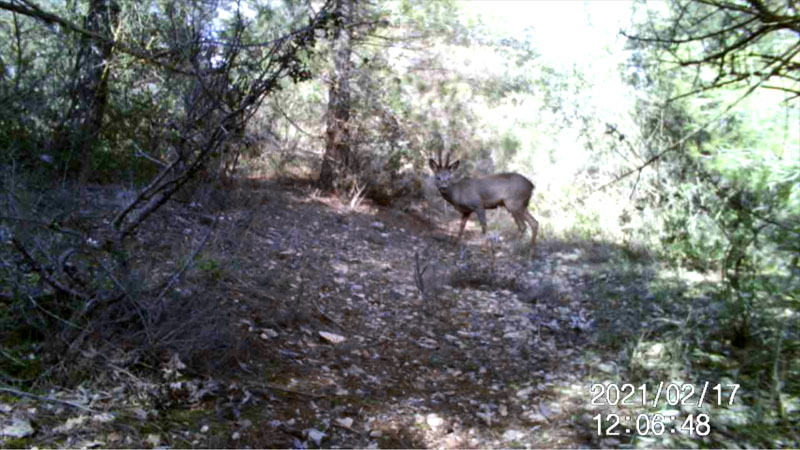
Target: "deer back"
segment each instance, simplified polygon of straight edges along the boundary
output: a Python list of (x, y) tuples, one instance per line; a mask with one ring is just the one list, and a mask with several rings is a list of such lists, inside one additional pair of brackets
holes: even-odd
[(527, 178), (517, 173), (502, 173), (487, 176), (463, 179), (451, 185), (449, 191), (449, 197), (443, 193), (446, 199), (462, 212), (474, 211), (480, 207), (490, 209), (503, 205), (513, 208), (527, 205), (531, 197), (534, 186)]

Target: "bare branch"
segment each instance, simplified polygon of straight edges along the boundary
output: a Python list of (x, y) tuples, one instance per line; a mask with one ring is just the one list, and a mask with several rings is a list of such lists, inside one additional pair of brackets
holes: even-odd
[(0, 0), (0, 9), (3, 9), (14, 12), (39, 20), (49, 24), (56, 24), (70, 31), (87, 37), (102, 43), (113, 45), (116, 50), (130, 55), (173, 72), (189, 75), (191, 74), (172, 65), (159, 60), (159, 56), (164, 56), (146, 52), (132, 47), (126, 44), (88, 30), (73, 23), (59, 16), (44, 10), (39, 6), (28, 0), (24, 1), (25, 6)]
[(85, 300), (89, 299), (88, 295), (77, 291), (61, 283), (50, 275), (51, 274), (46, 270), (39, 263), (15, 237), (11, 237), (11, 243), (15, 248), (31, 266), (37, 273), (39, 273), (43, 280), (57, 291)]
[(62, 404), (96, 414), (101, 412), (73, 402), (50, 397), (40, 396), (8, 387), (0, 386), (0, 391), (20, 397), (24, 397), (33, 398), (38, 400)]

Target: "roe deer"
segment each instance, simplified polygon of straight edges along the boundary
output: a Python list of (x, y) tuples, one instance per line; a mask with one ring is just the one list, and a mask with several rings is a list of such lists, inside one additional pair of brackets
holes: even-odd
[(530, 180), (518, 173), (502, 173), (476, 178), (465, 178), (455, 182), (451, 182), (452, 172), (459, 166), (460, 160), (449, 164), (450, 154), (442, 164), (441, 151), (438, 156), (439, 162), (430, 157), (429, 164), (435, 176), (435, 184), (443, 198), (462, 214), (459, 234), (456, 242), (460, 241), (468, 218), (472, 212), (476, 213), (480, 222), (483, 235), (487, 232), (486, 210), (504, 206), (513, 217), (521, 233), (524, 234), (526, 221), (530, 226), (532, 235), (528, 255), (532, 258), (538, 230), (538, 222), (529, 212), (527, 208), (535, 185)]

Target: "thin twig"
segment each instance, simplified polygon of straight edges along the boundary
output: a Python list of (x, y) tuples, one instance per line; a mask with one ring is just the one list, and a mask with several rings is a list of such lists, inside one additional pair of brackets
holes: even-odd
[(249, 384), (245, 387), (252, 390), (272, 390), (296, 395), (314, 398), (317, 399), (327, 397), (324, 395), (322, 395), (299, 391), (294, 390), (284, 387), (280, 386), (270, 383), (265, 383), (261, 384)]
[(37, 308), (47, 315), (69, 326), (77, 329), (84, 330), (84, 328), (65, 319), (60, 317), (44, 308), (29, 294), (26, 294), (32, 304)]
[[(589, 195), (602, 190), (639, 171), (658, 160), (666, 154), (680, 148), (687, 141), (702, 131), (710, 127), (712, 123), (717, 122), (764, 83), (768, 79), (778, 71), (781, 66), (778, 66), (769, 73), (762, 76), (760, 80), (749, 88), (738, 98), (717, 115), (704, 123), (698, 128), (667, 147), (659, 153), (649, 159), (639, 166), (628, 171), (611, 181), (592, 191)], [(792, 58), (800, 52), (800, 43), (793, 46), (782, 55), (782, 57)]]
[(56, 399), (57, 398), (47, 397), (41, 396), (22, 391), (17, 390), (9, 387), (0, 386), (0, 392), (4, 392), (21, 397), (26, 397), (33, 398), (38, 400), (45, 401), (62, 404), (79, 409), (96, 414), (101, 412), (71, 401)]
[(164, 296), (171, 287), (180, 280), (181, 277), (186, 270), (193, 265), (195, 259), (199, 253), (204, 247), (215, 228), (218, 222), (219, 215), (215, 215), (214, 220), (205, 236), (198, 246), (180, 269), (172, 275), (160, 293), (157, 298), (158, 301), (162, 301)]

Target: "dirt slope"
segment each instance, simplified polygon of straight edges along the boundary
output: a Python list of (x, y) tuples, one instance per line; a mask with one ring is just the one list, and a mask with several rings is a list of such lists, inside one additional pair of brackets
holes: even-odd
[[(228, 330), (219, 337), (224, 353), (168, 354), (151, 377), (113, 364), (98, 385), (110, 395), (84, 398), (82, 404), (113, 414), (108, 420), (90, 420), (88, 411), (26, 399), (14, 406), (39, 405), (35, 434), (24, 445), (139, 447), (367, 447), (371, 448), (474, 447), (612, 447), (631, 442), (631, 436), (600, 438), (593, 416), (609, 408), (591, 405), (590, 385), (605, 381), (630, 382), (622, 358), (625, 342), (635, 337), (648, 311), (650, 269), (646, 262), (619, 265), (612, 247), (591, 244), (569, 245), (542, 239), (533, 262), (519, 256), (514, 232), (501, 232), (502, 241), (483, 239), (473, 223), (465, 245), (456, 248), (442, 221), (429, 221), (421, 205), (400, 210), (361, 205), (353, 208), (336, 198), (321, 196), (309, 188), (291, 188), (272, 182), (252, 182), (237, 193), (239, 200), (226, 206), (214, 235), (180, 289), (180, 294), (199, 305), (210, 305), (202, 314), (224, 315)], [(177, 234), (200, 234), (211, 225), (186, 221), (191, 205), (178, 207), (163, 218)], [(61, 398), (76, 398), (78, 390), (62, 391)]]

